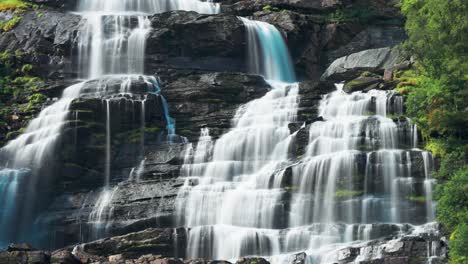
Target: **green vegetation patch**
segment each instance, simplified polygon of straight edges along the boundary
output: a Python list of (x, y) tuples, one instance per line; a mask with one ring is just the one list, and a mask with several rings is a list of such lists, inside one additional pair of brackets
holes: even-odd
[(335, 197), (338, 198), (349, 198), (353, 197), (360, 196), (363, 194), (363, 191), (356, 190), (352, 190), (340, 189), (335, 192)]

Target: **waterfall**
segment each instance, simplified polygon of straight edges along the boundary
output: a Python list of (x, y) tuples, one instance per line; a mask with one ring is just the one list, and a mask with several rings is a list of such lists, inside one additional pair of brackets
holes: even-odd
[[(86, 86), (87, 81), (73, 85), (65, 89), (60, 99), (43, 109), (39, 115), (31, 121), (23, 133), (0, 150), (0, 155), (2, 159), (0, 166), (7, 166), (12, 169), (1, 170), (0, 179), (3, 188), (4, 182), (8, 182), (8, 201), (13, 201), (16, 205), (4, 208), (18, 208), (21, 213), (4, 213), (2, 221), (21, 221), (18, 225), (18, 232), (0, 232), (0, 241), (12, 241), (20, 237), (24, 239), (32, 237), (28, 232), (38, 210), (38, 198), (36, 194), (38, 183), (47, 184), (47, 172), (41, 171), (50, 167), (58, 140), (70, 114), (70, 106), (74, 100), (80, 97), (102, 97), (106, 105), (106, 138), (104, 183), (105, 189), (96, 206), (104, 209), (112, 199), (106, 191), (109, 187), (111, 179), (111, 113), (112, 96), (119, 94), (128, 94), (133, 81), (142, 78), (148, 85), (148, 93), (155, 93), (159, 96), (160, 90), (156, 78), (149, 76), (144, 76), (144, 62), (146, 42), (146, 37), (151, 29), (151, 23), (148, 16), (156, 13), (160, 13), (171, 10), (184, 10), (210, 14), (219, 13), (219, 4), (194, 0), (178, 0), (174, 1), (158, 0), (149, 1), (145, 0), (124, 0), (120, 1), (102, 0), (80, 0), (76, 14), (82, 15), (82, 27), (78, 34), (76, 44), (78, 53), (79, 77), (83, 79), (99, 79), (98, 84), (94, 87)], [(166, 120), (169, 141), (175, 134), (175, 121), (170, 117), (167, 102), (162, 97), (163, 109)], [(15, 199), (13, 188), (19, 185), (27, 185), (27, 190), (21, 199)], [(110, 90), (106, 82), (112, 78), (122, 79), (120, 90)], [(17, 183), (17, 177), (22, 178), (21, 184)], [(22, 176), (10, 176), (15, 175), (31, 174)]]
[[(285, 194), (280, 185), (288, 159), (288, 151), (292, 138), (287, 125), (295, 121), (298, 108), (298, 85), (293, 82), (295, 78), (288, 51), (281, 35), (274, 26), (261, 22), (256, 22), (241, 18), (248, 30), (249, 46), (253, 47), (251, 56), (256, 56), (262, 51), (261, 59), (249, 61), (253, 73), (262, 75), (268, 80), (273, 89), (264, 96), (239, 107), (232, 121), (232, 129), (213, 143), (207, 130), (203, 130), (195, 151), (191, 146), (187, 151), (182, 173), (186, 178), (185, 184), (178, 196), (177, 211), (180, 223), (190, 228), (187, 253), (189, 258), (206, 257), (213, 259), (227, 259), (254, 254), (276, 255), (280, 253), (279, 233), (274, 228), (280, 224), (276, 216), (283, 211), (280, 202)], [(257, 37), (262, 40), (256, 44)]]
[[(188, 232), (187, 258), (225, 259), (232, 260), (242, 256), (264, 256), (274, 263), (284, 263), (290, 254), (306, 252), (311, 263), (337, 263), (338, 250), (351, 245), (387, 236), (398, 236), (415, 228), (412, 224), (422, 224), (430, 219), (432, 204), (428, 153), (414, 148), (417, 142), (417, 130), (410, 120), (402, 117), (392, 118), (403, 114), (403, 98), (393, 91), (374, 90), (349, 94), (342, 91), (343, 84), (337, 85), (336, 91), (324, 96), (320, 103), (319, 114), (323, 119), (308, 126), (309, 141), (305, 153), (298, 162), (290, 160), (288, 156), (289, 147), (296, 134), (289, 133), (288, 124), (293, 123), (297, 113), (299, 97), (297, 84), (291, 83), (294, 79), (294, 73), (286, 46), (279, 31), (269, 24), (240, 18), (247, 28), (249, 54), (248, 63), (251, 73), (259, 74), (269, 81), (273, 89), (264, 96), (239, 107), (232, 121), (232, 128), (213, 143), (207, 129), (202, 130), (196, 147), (189, 145), (186, 150), (181, 174), (186, 180), (178, 195), (176, 204), (178, 224), (186, 227)], [(421, 176), (412, 174), (418, 170), (425, 170), (423, 194), (426, 198), (426, 218), (422, 217), (419, 210), (408, 210), (416, 206), (411, 198), (420, 196)], [(357, 259), (367, 260), (370, 256), (363, 252)], [(293, 177), (288, 186), (288, 177)], [(289, 168), (291, 173), (285, 173)]]
[(120, 1), (98, 0), (80, 0), (77, 13), (82, 16), (84, 24), (78, 35), (78, 61), (82, 78), (97, 78), (107, 74), (144, 74), (144, 59), (146, 43), (146, 36), (151, 29), (151, 23), (147, 17), (152, 14), (175, 10), (195, 11), (199, 13), (214, 14), (219, 12), (219, 4), (194, 0), (178, 0), (174, 1), (158, 0), (124, 0)]
[(295, 81), (295, 75), (288, 49), (281, 34), (273, 25), (259, 21), (253, 21), (243, 17), (239, 17), (247, 29), (248, 57), (247, 56), (249, 72), (255, 74), (259, 74), (270, 80), (276, 80), (290, 83)]

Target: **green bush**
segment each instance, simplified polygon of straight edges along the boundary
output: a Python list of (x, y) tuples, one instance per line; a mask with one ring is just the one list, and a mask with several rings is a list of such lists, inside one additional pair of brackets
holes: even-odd
[(437, 189), (438, 204), (437, 213), (438, 220), (442, 222), (450, 231), (454, 231), (459, 223), (468, 223), (468, 166), (465, 166), (460, 169), (444, 184), (439, 186)]
[(450, 250), (449, 255), (451, 259), (451, 264), (464, 264), (468, 263), (468, 223), (461, 223), (452, 234), (449, 243)]

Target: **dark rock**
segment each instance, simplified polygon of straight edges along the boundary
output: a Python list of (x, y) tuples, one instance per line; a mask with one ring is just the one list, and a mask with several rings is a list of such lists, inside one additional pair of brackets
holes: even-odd
[(288, 263), (293, 264), (305, 264), (307, 260), (307, 256), (305, 252), (300, 252), (302, 253), (298, 253), (291, 256), (289, 261), (288, 262)]
[(63, 249), (65, 250), (58, 250), (53, 252), (51, 256), (51, 261), (52, 263), (69, 264), (79, 264), (82, 262), (74, 256), (69, 250)]
[(269, 264), (269, 262), (265, 259), (264, 258), (250, 257), (249, 258), (245, 257), (246, 258), (242, 258), (238, 260), (237, 260), (236, 264)]
[(303, 122), (309, 122), (317, 118), (319, 102), (324, 94), (337, 90), (335, 86), (332, 82), (312, 81), (305, 81), (299, 83), (299, 92), (301, 96), (300, 101), (298, 115), (298, 121)]
[(77, 0), (27, 0), (25, 1), (37, 4), (50, 6), (55, 8), (59, 8), (67, 10), (70, 10), (75, 9), (76, 5), (77, 7)]
[(338, 59), (333, 62), (321, 77), (322, 80), (326, 80), (338, 82), (355, 78), (365, 71), (376, 72), (383, 72), (384, 70), (395, 66), (399, 57), (399, 52), (393, 50), (389, 48), (383, 48), (377, 49), (368, 50), (352, 54)]
[(87, 243), (80, 245), (80, 251), (96, 256), (106, 256), (120, 254), (133, 258), (147, 254), (154, 254), (164, 256), (174, 256), (174, 246), (173, 236), (174, 232), (173, 229), (148, 229), (143, 231), (129, 234), (122, 236), (109, 238)]
[(390, 25), (384, 24), (377, 25), (373, 24), (367, 25), (354, 22), (338, 24), (330, 24), (326, 26), (322, 38), (322, 44), (324, 47), (324, 63), (328, 65), (337, 59), (344, 56), (366, 50), (373, 49), (396, 46), (406, 40), (407, 37), (402, 23)]
[(172, 77), (161, 75), (161, 79), (164, 83), (162, 93), (170, 104), (171, 115), (177, 120), (177, 133), (187, 138), (191, 141), (197, 140), (200, 133), (200, 129), (204, 127), (210, 127), (210, 134), (216, 138), (231, 126), (231, 120), (238, 106), (263, 95), (271, 88), (263, 79), (262, 77), (238, 73), (193, 73), (189, 74), (181, 74)]
[(35, 250), (31, 245), (24, 243), (22, 244), (10, 244), (7, 249), (7, 251), (11, 252), (16, 251), (31, 251)]
[(346, 0), (319, 0), (315, 1), (307, 0), (257, 0), (253, 1), (247, 0), (223, 0), (222, 11), (227, 12), (234, 13), (240, 15), (248, 15), (254, 13), (252, 12), (263, 10), (265, 6), (269, 6), (272, 8), (283, 8), (295, 10), (300, 10), (305, 12), (320, 11), (325, 11), (336, 8), (350, 1)]
[(153, 69), (161, 67), (210, 70), (217, 71), (237, 71), (246, 69), (244, 61), (246, 46), (245, 41), (246, 37), (244, 27), (241, 21), (235, 16), (222, 14), (213, 16), (202, 15), (194, 12), (176, 11), (151, 16), (150, 18), (153, 28), (147, 38), (146, 61), (146, 69)]
[(80, 21), (80, 17), (70, 13), (65, 13), (46, 9), (38, 11), (27, 11), (13, 30), (4, 33), (0, 35), (0, 50), (20, 51), (24, 54), (21, 59), (24, 63), (35, 65), (33, 74), (46, 78), (63, 78), (73, 76), (73, 70), (69, 56), (73, 42), (78, 32)]
[(349, 247), (349, 248), (342, 249), (339, 251), (338, 252), (338, 260), (341, 261), (346, 261), (348, 262), (352, 260), (357, 256), (359, 255), (360, 248), (353, 248)]

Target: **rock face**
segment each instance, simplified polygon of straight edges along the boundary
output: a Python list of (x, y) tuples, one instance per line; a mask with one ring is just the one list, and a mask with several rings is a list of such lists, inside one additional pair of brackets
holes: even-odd
[[(262, 77), (235, 73), (181, 73), (177, 78), (161, 75), (161, 79), (164, 84), (163, 94), (171, 104), (170, 105), (171, 112), (177, 121), (177, 126), (181, 134), (192, 142), (198, 139), (200, 129), (204, 127), (209, 127), (212, 136), (216, 137), (220, 135), (231, 126), (231, 120), (235, 113), (239, 105), (244, 104), (253, 99), (258, 98), (265, 94), (271, 87), (266, 83)], [(199, 114), (194, 115), (195, 112)]]
[(343, 57), (336, 60), (330, 65), (321, 78), (323, 80), (329, 80), (337, 82), (354, 78), (364, 71), (377, 72), (383, 73), (384, 70), (394, 67), (398, 62), (399, 56), (399, 52), (395, 51), (388, 47), (386, 48), (366, 50)]
[(223, 14), (212, 16), (201, 15), (194, 12), (176, 11), (155, 15), (150, 18), (153, 29), (149, 35), (147, 40), (146, 63), (146, 69), (156, 69), (161, 67), (168, 68), (185, 68), (218, 71), (245, 71), (244, 59), (245, 57), (245, 30), (242, 23), (236, 16)]
[(39, 11), (29, 11), (24, 14), (16, 27), (11, 31), (0, 34), (0, 50), (13, 52), (18, 51), (24, 54), (21, 58), (25, 63), (34, 65), (37, 70), (32, 74), (45, 78), (60, 79), (73, 77), (73, 71), (70, 58), (70, 52), (72, 48), (74, 39), (78, 33), (80, 21), (80, 17), (72, 14), (59, 11), (49, 10), (41, 10)]
[[(196, 144), (202, 127), (208, 127), (214, 140), (228, 130), (238, 107), (267, 93), (271, 88), (261, 76), (245, 74), (246, 39), (244, 26), (236, 15), (249, 15), (254, 19), (274, 24), (283, 34), (290, 48), (300, 81), (299, 86), (300, 102), (297, 120), (289, 125), (290, 133), (295, 135), (290, 151), (290, 158), (298, 163), (285, 169), (283, 187), (286, 199), (278, 203), (287, 210), (287, 199), (291, 199), (292, 171), (300, 165), (299, 158), (305, 154), (311, 125), (324, 120), (319, 114), (319, 103), (323, 95), (335, 90), (334, 82), (346, 81), (345, 92), (391, 88), (392, 71), (398, 67), (398, 53), (390, 48), (405, 39), (399, 14), (395, 13), (392, 1), (304, 0), (220, 0), (224, 14), (202, 15), (193, 12), (175, 11), (149, 16), (153, 28), (147, 37), (145, 72), (158, 79), (161, 92), (149, 91), (144, 79), (135, 80), (130, 87), (132, 95), (118, 93), (124, 80), (113, 77), (88, 81), (83, 88), (83, 95), (71, 103), (70, 112), (54, 161), (62, 165), (56, 166), (51, 187), (40, 191), (39, 195), (50, 196), (41, 219), (46, 219), (52, 249), (80, 243), (75, 249), (65, 248), (51, 253), (35, 250), (28, 246), (12, 246), (6, 251), (0, 252), (0, 263), (85, 263), (96, 262), (165, 263), (182, 264), (187, 241), (187, 229), (177, 227), (176, 198), (185, 179), (179, 177), (188, 143)], [(76, 61), (76, 38), (80, 28), (80, 16), (58, 10), (72, 8), (76, 2), (71, 0), (29, 0), (34, 3), (45, 4), (54, 8), (27, 12), (15, 28), (0, 35), (0, 50), (22, 51), (25, 55), (21, 60), (38, 66), (34, 74), (43, 78), (47, 85), (37, 90), (53, 101), (78, 73), (71, 61)], [(394, 241), (382, 234), (398, 234), (396, 227), (383, 224), (374, 228), (371, 237), (380, 240), (343, 249), (336, 253), (338, 264), (361, 261), (368, 263), (417, 263), (425, 256), (424, 245), (437, 245), (438, 256), (442, 256), (446, 246), (440, 236), (414, 235)], [(425, 178), (422, 157), (412, 152), (402, 165), (412, 164), (415, 192), (422, 193)], [(351, 184), (361, 191), (364, 185), (362, 176), (350, 180), (343, 175), (339, 180), (340, 186)], [(363, 6), (372, 10), (369, 17), (348, 17), (347, 9), (353, 11)], [(288, 263), (305, 264), (310, 256), (303, 252), (293, 255)], [(267, 259), (251, 257), (238, 260), (239, 264), (268, 264)], [(175, 120), (177, 135), (168, 136), (168, 115)], [(369, 187), (369, 191), (379, 192), (384, 180), (377, 177)], [(356, 167), (364, 175), (366, 156), (360, 154)], [(195, 259), (184, 263), (210, 264), (230, 262)], [(403, 132), (409, 126), (403, 118), (395, 117), (394, 121)], [(110, 185), (105, 187), (106, 161), (110, 158)], [(107, 93), (97, 95), (92, 92), (104, 82)], [(422, 216), (414, 221), (422, 222), (423, 213), (416, 210), (410, 213)], [(366, 127), (375, 127), (377, 120), (369, 119)], [(282, 228), (287, 220), (282, 217), (276, 224)], [(337, 211), (344, 204), (337, 203)], [(339, 19), (343, 11), (345, 19)], [(386, 71), (386, 77), (379, 76)]]

